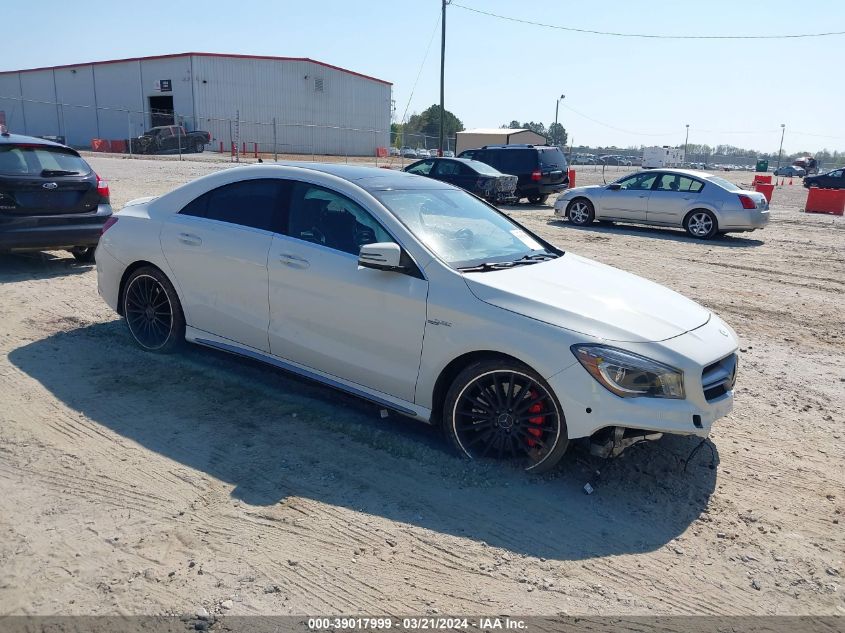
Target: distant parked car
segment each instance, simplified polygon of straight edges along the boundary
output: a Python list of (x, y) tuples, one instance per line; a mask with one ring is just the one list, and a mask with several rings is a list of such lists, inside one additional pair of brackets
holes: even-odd
[(595, 185), (570, 189), (558, 197), (554, 207), (556, 216), (568, 218), (574, 225), (585, 226), (596, 220), (602, 220), (682, 227), (694, 238), (709, 239), (720, 233), (746, 231), (763, 228), (769, 221), (768, 202), (762, 193), (744, 190), (723, 178), (699, 171), (672, 169), (663, 169), (635, 173), (624, 177), (608, 185)]
[(403, 170), (409, 173), (425, 176), (458, 186), (478, 196), (493, 202), (515, 202), (516, 198), (514, 194), (519, 179), (515, 176), (503, 174), (494, 168), (484, 163), (475, 160), (456, 158), (429, 158), (409, 165)]
[(438, 157), (439, 155), (439, 150), (437, 149), (430, 149), (432, 150), (428, 150), (428, 155), (431, 157)]
[(795, 166), (789, 165), (791, 166), (784, 166), (779, 168), (774, 171), (774, 176), (791, 177), (801, 177), (805, 176), (806, 172), (803, 168)]
[(389, 155), (392, 156), (400, 156), (400, 149), (396, 147), (391, 146), (389, 149)]
[(10, 134), (0, 125), (0, 252), (31, 250), (69, 250), (78, 261), (93, 262), (95, 250), (103, 228), (112, 215), (108, 183), (101, 179), (75, 150), (59, 144), (33, 137)]
[(444, 150), (443, 155), (443, 157), (455, 158), (455, 154), (454, 151), (450, 150)]
[(558, 147), (515, 144), (513, 145), (491, 145), (476, 149), (466, 150), (460, 153), (459, 158), (469, 158), (483, 162), (504, 173), (512, 174), (518, 176), (518, 183), (515, 195), (518, 199), (527, 198), (533, 204), (544, 204), (550, 194), (565, 190), (569, 186), (568, 164), (562, 151)]
[(804, 178), (803, 185), (808, 188), (813, 187), (832, 189), (845, 189), (845, 168), (839, 168), (824, 174), (812, 176), (807, 176)]
[(133, 152), (143, 154), (152, 154), (178, 151), (181, 145), (181, 151), (201, 153), (211, 141), (211, 133), (204, 131), (196, 131), (188, 132), (184, 127), (172, 125), (154, 127), (146, 131), (141, 136), (131, 139), (131, 147)]
[(400, 150), (401, 157), (408, 158), (418, 158), (416, 149), (407, 146), (403, 146)]

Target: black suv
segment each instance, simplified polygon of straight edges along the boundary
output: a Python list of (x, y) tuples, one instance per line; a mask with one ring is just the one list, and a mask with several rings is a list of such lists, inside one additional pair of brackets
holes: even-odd
[(464, 150), (458, 157), (477, 160), (485, 163), (506, 174), (512, 174), (518, 176), (518, 184), (515, 194), (518, 199), (526, 198), (533, 204), (544, 204), (549, 195), (567, 189), (569, 184), (568, 165), (564, 154), (558, 147), (516, 144), (512, 145), (491, 145), (476, 149)]
[(0, 252), (31, 250), (69, 250), (78, 261), (93, 262), (95, 249), (100, 237), (103, 225), (112, 214), (108, 184), (99, 177), (76, 151), (66, 146), (39, 138), (10, 134), (0, 127)]

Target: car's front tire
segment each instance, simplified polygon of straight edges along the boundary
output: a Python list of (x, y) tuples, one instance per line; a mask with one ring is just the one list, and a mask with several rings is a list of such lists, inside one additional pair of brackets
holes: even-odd
[(688, 234), (694, 238), (706, 240), (714, 237), (718, 232), (718, 221), (714, 214), (708, 210), (698, 209), (690, 212), (686, 217), (684, 221), (684, 227)]
[(549, 195), (534, 194), (528, 196), (528, 201), (532, 204), (544, 204), (547, 202)]
[(123, 314), (131, 336), (140, 347), (146, 351), (161, 353), (169, 353), (178, 348), (184, 340), (185, 326), (184, 315), (175, 288), (163, 273), (155, 267), (145, 266), (133, 272), (126, 281), (122, 298)]
[(591, 224), (595, 218), (594, 206), (590, 201), (584, 198), (576, 198), (569, 203), (566, 213), (569, 221), (578, 226), (585, 226)]
[(507, 359), (491, 359), (472, 363), (456, 377), (445, 398), (443, 420), (445, 434), (460, 453), (470, 459), (498, 458), (517, 462), (526, 472), (537, 473), (547, 472), (556, 466), (568, 447), (568, 438), (564, 415), (552, 390), (538, 374), (523, 364)]

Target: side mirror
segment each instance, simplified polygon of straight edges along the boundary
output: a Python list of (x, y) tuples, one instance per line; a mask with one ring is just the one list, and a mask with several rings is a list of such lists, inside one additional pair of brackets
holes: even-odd
[(361, 245), (358, 262), (359, 266), (381, 270), (396, 270), (401, 269), (401, 248), (398, 244), (389, 242), (383, 242), (379, 243), (373, 243)]
[(608, 188), (606, 189), (616, 191), (621, 189), (622, 185), (618, 183), (612, 183), (606, 187)]

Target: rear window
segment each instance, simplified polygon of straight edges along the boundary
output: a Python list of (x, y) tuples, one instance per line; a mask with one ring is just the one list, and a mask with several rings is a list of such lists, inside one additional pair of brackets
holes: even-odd
[(43, 175), (47, 176), (68, 175), (85, 175), (90, 173), (91, 169), (85, 161), (71, 150), (58, 147), (27, 145), (1, 144), (0, 149), (0, 174), (36, 176)]
[(711, 176), (707, 179), (729, 191), (742, 191), (742, 188), (731, 182), (727, 180), (717, 176)]
[(502, 174), (496, 169), (487, 164), (477, 160), (468, 160), (467, 165), (473, 169), (478, 173), (482, 175), (497, 176)]
[(552, 168), (567, 169), (567, 162), (565, 156), (561, 150), (557, 148), (552, 149), (539, 150), (540, 154), (540, 160), (542, 168)]
[(491, 161), (485, 161), (492, 165), (501, 172), (507, 174), (524, 174), (529, 173), (537, 168), (537, 151), (529, 149), (504, 149), (506, 150), (491, 151), (490, 154), (494, 155), (495, 159)]

